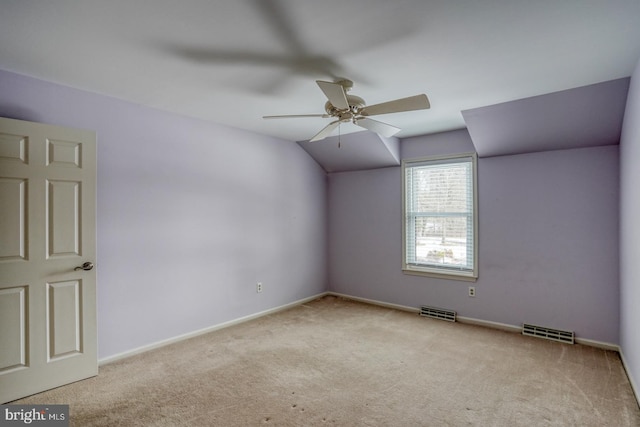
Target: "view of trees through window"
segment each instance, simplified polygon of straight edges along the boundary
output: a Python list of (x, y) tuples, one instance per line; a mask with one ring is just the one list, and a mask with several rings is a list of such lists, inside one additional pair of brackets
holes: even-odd
[(407, 217), (409, 261), (413, 263), (442, 266), (472, 266), (472, 249), (470, 245), (472, 241), (473, 199), (470, 162), (449, 163), (417, 166), (407, 169), (407, 200), (406, 213)]

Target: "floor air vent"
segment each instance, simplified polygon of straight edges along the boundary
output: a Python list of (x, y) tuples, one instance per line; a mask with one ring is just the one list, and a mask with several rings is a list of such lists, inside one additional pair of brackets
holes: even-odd
[(456, 312), (454, 311), (425, 306), (421, 306), (420, 311), (420, 315), (433, 318), (454, 322), (456, 321)]
[(574, 344), (574, 332), (558, 330), (549, 328), (532, 325), (528, 324), (524, 324), (522, 334), (546, 339), (565, 343)]

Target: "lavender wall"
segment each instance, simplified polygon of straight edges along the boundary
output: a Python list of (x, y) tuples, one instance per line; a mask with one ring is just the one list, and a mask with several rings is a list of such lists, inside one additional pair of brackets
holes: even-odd
[(621, 304), (621, 347), (625, 360), (628, 374), (635, 387), (636, 393), (640, 393), (640, 334), (638, 330), (640, 323), (640, 226), (638, 222), (640, 216), (640, 169), (637, 164), (640, 157), (640, 60), (632, 76), (627, 102), (620, 146), (621, 171), (620, 176), (621, 185), (620, 256)]
[[(608, 146), (479, 159), (479, 278), (476, 284), (477, 298), (467, 297), (469, 283), (405, 275), (401, 274), (401, 173), (398, 167), (358, 172), (335, 173), (329, 175), (329, 285), (331, 290), (345, 294), (413, 307), (424, 304), (454, 309), (462, 316), (514, 325), (525, 322), (575, 331), (578, 337), (610, 343), (618, 343), (619, 286), (618, 279), (618, 146)], [(442, 134), (405, 139), (401, 143), (402, 158), (475, 151), (466, 129)]]
[[(272, 308), (323, 292), (326, 288), (326, 174), (297, 144), (168, 113), (6, 72), (0, 70), (0, 116), (98, 131), (98, 313), (99, 357), (104, 358), (142, 346)], [(263, 281), (265, 292), (257, 294), (255, 288), (256, 281)]]

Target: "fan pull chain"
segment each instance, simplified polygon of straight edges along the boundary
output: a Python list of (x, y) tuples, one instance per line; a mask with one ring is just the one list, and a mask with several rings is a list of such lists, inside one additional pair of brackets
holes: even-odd
[(339, 124), (338, 127), (338, 137), (339, 135), (338, 142), (338, 147), (341, 148), (341, 124)]

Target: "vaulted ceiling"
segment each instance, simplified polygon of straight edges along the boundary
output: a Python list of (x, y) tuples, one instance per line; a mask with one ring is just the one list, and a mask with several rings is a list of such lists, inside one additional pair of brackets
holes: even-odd
[[(0, 69), (15, 72), (177, 113), (294, 141), (306, 141), (330, 121), (322, 118), (263, 120), (262, 115), (324, 113), (325, 97), (314, 81), (348, 78), (354, 81), (352, 92), (372, 104), (422, 93), (428, 94), (432, 109), (379, 116), (379, 120), (401, 128), (400, 138), (466, 127), (462, 112), (630, 76), (640, 54), (640, 3), (636, 0), (565, 0), (561, 1), (487, 0), (482, 1), (420, 0), (236, 0), (232, 1), (170, 0), (82, 0), (3, 0), (0, 12)], [(342, 135), (361, 130), (350, 123), (339, 127)], [(393, 147), (393, 140), (377, 140), (385, 147)], [(387, 153), (378, 152), (373, 156), (390, 158)]]

